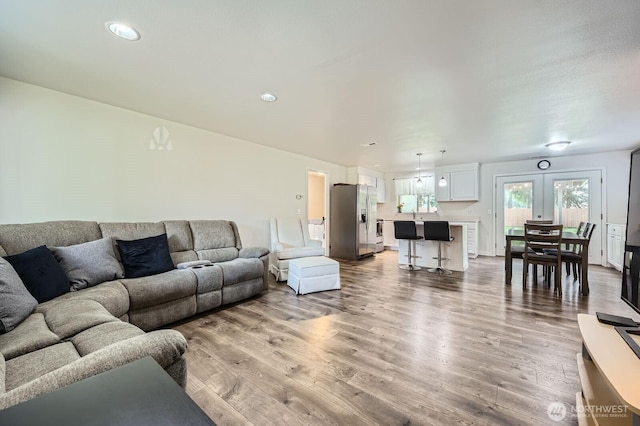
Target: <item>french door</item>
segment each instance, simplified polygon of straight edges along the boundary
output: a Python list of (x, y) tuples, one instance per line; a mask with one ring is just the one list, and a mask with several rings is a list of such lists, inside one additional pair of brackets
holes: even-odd
[(563, 224), (566, 231), (576, 230), (580, 222), (596, 223), (596, 228), (592, 236), (589, 249), (589, 263), (601, 264), (602, 204), (602, 190), (601, 171), (597, 170), (569, 172), (504, 176), (496, 178), (496, 255), (504, 255), (505, 241), (504, 235), (514, 229), (522, 229), (526, 220), (551, 220), (555, 223)]

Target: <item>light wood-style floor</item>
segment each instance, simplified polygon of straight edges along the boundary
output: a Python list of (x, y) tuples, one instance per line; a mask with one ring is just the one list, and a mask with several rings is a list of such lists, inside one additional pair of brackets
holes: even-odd
[[(602, 311), (640, 319), (619, 297), (621, 275), (616, 270), (590, 266), (591, 295), (583, 299), (571, 277), (565, 278), (563, 299), (558, 298), (542, 284), (521, 289), (521, 261), (514, 260), (513, 286), (504, 286), (504, 258), (481, 257), (470, 261), (468, 272), (438, 277), (424, 271), (410, 272), (397, 269), (397, 252), (387, 251), (364, 261), (341, 261), (341, 290), (297, 296), (284, 284), (271, 280), (270, 291), (261, 296), (199, 317), (175, 326), (188, 340), (188, 393), (218, 425), (252, 424), (257, 425), (385, 425), (434, 424), (523, 425), (578, 424), (571, 410), (580, 387), (575, 357), (582, 347), (575, 315)], [(557, 401), (564, 403), (568, 413), (563, 421), (553, 423), (547, 415), (548, 404)]]

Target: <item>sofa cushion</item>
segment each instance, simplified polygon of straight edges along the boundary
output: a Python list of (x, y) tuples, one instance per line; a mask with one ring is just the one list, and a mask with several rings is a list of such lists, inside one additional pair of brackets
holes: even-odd
[(80, 356), (71, 342), (64, 342), (22, 355), (13, 359), (6, 361), (6, 375), (5, 382), (6, 390), (8, 391), (68, 364), (80, 358)]
[(131, 323), (145, 331), (150, 331), (158, 328), (164, 325), (178, 321), (193, 315), (197, 312), (196, 299), (196, 295), (192, 295), (176, 300), (172, 300), (162, 304), (150, 306), (149, 307), (129, 312), (129, 319)]
[(36, 312), (40, 312), (46, 315), (51, 309), (59, 309), (58, 305), (62, 303), (68, 303), (67, 300), (92, 300), (99, 303), (112, 315), (119, 318), (126, 314), (129, 310), (130, 305), (128, 292), (124, 286), (120, 281), (109, 281), (93, 287), (79, 291), (69, 292), (59, 297), (39, 305), (36, 309)]
[(229, 261), (238, 258), (238, 249), (234, 247), (229, 247), (227, 248), (212, 249), (200, 250), (197, 251), (198, 259), (203, 260), (207, 260), (215, 263)]
[(241, 282), (248, 281), (257, 278), (262, 278), (264, 270), (264, 263), (259, 259), (254, 259), (256, 258), (248, 259), (238, 258), (231, 261), (219, 263), (218, 265), (222, 268), (223, 274), (224, 286), (226, 286)]
[(145, 334), (142, 330), (131, 324), (118, 321), (112, 322), (104, 323), (88, 329), (71, 338), (71, 342), (75, 345), (76, 349), (81, 356), (85, 356), (90, 353), (94, 352), (114, 343)]
[(130, 303), (130, 311), (133, 311), (186, 297), (195, 295), (197, 284), (196, 276), (190, 270), (184, 269), (181, 270), (176, 269), (149, 277), (130, 279), (125, 279), (121, 281), (129, 293)]
[(174, 220), (172, 221), (163, 221), (164, 224), (169, 244), (169, 249), (171, 253), (183, 251), (192, 251), (194, 247), (193, 244), (193, 239), (188, 221), (184, 220)]
[(237, 231), (233, 223), (229, 221), (219, 220), (201, 220), (197, 221), (190, 221), (190, 226), (192, 231), (194, 248), (196, 251), (208, 249), (227, 248), (231, 247), (240, 248), (239, 239), (237, 235)]
[(284, 219), (271, 220), (271, 226), (275, 226), (276, 229), (272, 231), (272, 239), (274, 231), (277, 237), (277, 241), (293, 246), (304, 247), (305, 245), (304, 234), (305, 234), (301, 220), (297, 218), (286, 218)]
[(166, 229), (163, 223), (157, 222), (106, 222), (98, 224), (103, 237), (112, 237), (113, 239), (132, 240), (158, 235), (166, 233)]
[(186, 348), (186, 340), (179, 332), (172, 330), (158, 330), (113, 344), (94, 352), (60, 368), (43, 375), (5, 394), (0, 400), (0, 409), (20, 403), (76, 382), (150, 355), (165, 371), (181, 360)]
[(324, 251), (325, 251), (323, 247), (290, 247), (283, 245), (281, 249), (276, 252), (277, 258), (281, 260), (297, 258), (317, 256), (324, 256)]
[(102, 237), (97, 222), (81, 221), (53, 221), (49, 222), (22, 224), (4, 224), (0, 225), (0, 244), (5, 251), (7, 255), (17, 254), (41, 245), (54, 246), (68, 246), (96, 240)]
[(91, 300), (75, 300), (71, 299), (57, 305), (55, 309), (48, 310), (45, 316), (45, 320), (50, 329), (54, 333), (61, 339), (65, 339), (97, 325), (108, 322), (120, 321), (112, 315), (99, 303)]
[(167, 232), (163, 223), (149, 222), (106, 222), (99, 224), (99, 228), (102, 234), (102, 237), (111, 237), (113, 238), (116, 256), (120, 261), (120, 254), (115, 246), (115, 242), (117, 239), (124, 240), (134, 240), (158, 235)]
[(111, 237), (106, 237), (101, 239), (76, 245), (65, 247), (51, 247), (50, 249), (56, 259), (60, 264), (70, 282), (72, 292), (73, 291), (93, 286), (100, 283), (124, 277), (124, 272), (120, 263), (115, 254)]
[(194, 261), (198, 260), (198, 256), (196, 252), (192, 250), (187, 251), (171, 252), (171, 258), (174, 264), (177, 265), (181, 263)]
[(45, 302), (69, 291), (70, 287), (69, 282), (64, 272), (50, 251), (44, 245), (26, 251), (22, 253), (5, 257), (5, 258), (13, 267), (20, 277), (25, 286), (39, 303)]
[(12, 330), (32, 313), (37, 306), (37, 302), (25, 287), (17, 273), (8, 261), (0, 257), (0, 335)]
[(165, 234), (134, 240), (116, 240), (117, 245), (124, 268), (126, 278), (139, 278), (162, 273), (174, 269), (174, 265), (169, 252), (167, 235)]
[(46, 347), (59, 342), (59, 337), (52, 332), (47, 325), (43, 314), (39, 313), (32, 314), (14, 329), (10, 332), (0, 336), (0, 351), (6, 360)]

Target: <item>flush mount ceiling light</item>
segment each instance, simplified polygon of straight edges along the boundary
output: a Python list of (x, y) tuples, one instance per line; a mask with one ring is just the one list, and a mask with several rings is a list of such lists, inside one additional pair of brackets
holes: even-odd
[(260, 95), (260, 99), (266, 102), (274, 102), (278, 99), (276, 95), (270, 92), (265, 92)]
[(420, 153), (415, 154), (418, 156), (418, 178), (416, 182), (416, 183), (418, 186), (422, 186), (422, 182), (420, 174), (421, 162), (421, 156), (424, 154)]
[[(446, 179), (443, 174), (440, 179), (438, 183), (438, 186), (441, 187), (445, 187), (449, 184), (448, 183)], [(441, 161), (443, 160), (443, 156), (446, 151), (447, 150), (440, 150), (441, 154)]]
[(554, 142), (545, 144), (545, 146), (549, 149), (553, 151), (561, 151), (568, 147), (571, 142), (569, 141), (557, 141), (559, 142)]
[(106, 28), (112, 33), (117, 36), (126, 40), (131, 41), (138, 41), (141, 37), (138, 31), (134, 28), (126, 24), (120, 22), (110, 21), (105, 23)]

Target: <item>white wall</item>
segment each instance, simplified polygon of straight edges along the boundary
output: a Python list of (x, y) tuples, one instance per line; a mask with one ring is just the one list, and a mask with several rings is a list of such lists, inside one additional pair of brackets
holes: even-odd
[[(268, 217), (294, 216), (298, 208), (306, 215), (307, 199), (296, 200), (296, 194), (306, 194), (307, 169), (327, 172), (331, 183), (346, 181), (346, 168), (341, 166), (270, 148), (196, 128), (0, 77), (0, 223), (22, 223), (52, 220), (153, 221), (168, 219), (225, 219), (237, 221), (244, 246), (269, 246)], [(156, 127), (165, 127), (169, 132), (174, 150), (149, 150), (149, 144)]]
[[(548, 157), (552, 165), (547, 173), (577, 170), (602, 169), (604, 181), (603, 188), (605, 205), (603, 209), (605, 217), (604, 222), (625, 224), (627, 207), (630, 151), (617, 151), (605, 153), (557, 157)], [(495, 242), (494, 223), (493, 214), (488, 214), (488, 210), (495, 211), (494, 198), (495, 175), (523, 174), (540, 172), (537, 168), (538, 159), (493, 163), (485, 163), (480, 165), (480, 200), (476, 202), (445, 202), (439, 203), (439, 214), (445, 217), (452, 217), (458, 219), (466, 217), (479, 217), (479, 253), (485, 255), (493, 255)], [(379, 217), (390, 219), (395, 218), (395, 195), (393, 178), (411, 176), (409, 172), (404, 174), (400, 173), (385, 175), (387, 185), (388, 197), (384, 207), (378, 209)]]

